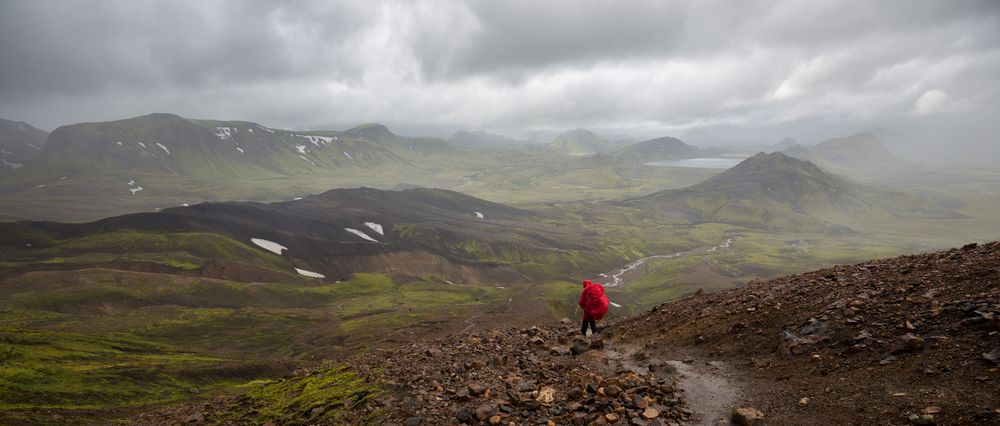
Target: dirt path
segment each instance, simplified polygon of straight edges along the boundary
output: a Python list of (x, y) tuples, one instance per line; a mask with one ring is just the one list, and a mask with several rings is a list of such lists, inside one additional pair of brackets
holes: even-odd
[(735, 380), (732, 367), (722, 361), (708, 361), (698, 358), (674, 356), (666, 358), (647, 358), (640, 362), (635, 361), (633, 355), (641, 349), (622, 345), (612, 340), (604, 351), (608, 359), (619, 364), (624, 368), (637, 373), (646, 373), (649, 364), (661, 364), (668, 365), (674, 369), (677, 387), (682, 390), (689, 410), (694, 413), (694, 420), (688, 424), (707, 425), (729, 425), (731, 413), (743, 400), (743, 385)]
[(728, 372), (730, 368), (727, 364), (717, 361), (703, 362), (690, 360), (685, 361), (671, 360), (666, 362), (677, 370), (677, 385), (683, 390), (690, 410), (694, 412), (699, 425), (728, 425), (732, 410), (742, 401), (742, 391), (739, 385), (731, 380)]

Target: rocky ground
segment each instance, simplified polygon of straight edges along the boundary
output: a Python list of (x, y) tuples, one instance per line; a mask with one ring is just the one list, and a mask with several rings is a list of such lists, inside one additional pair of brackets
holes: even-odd
[(892, 258), (798, 274), (715, 294), (702, 294), (659, 306), (649, 313), (623, 321), (616, 329), (623, 344), (642, 344), (645, 349), (638, 356), (685, 357), (729, 362), (738, 372), (738, 378), (747, 388), (745, 403), (762, 411), (769, 423), (780, 424), (936, 424), (1000, 424), (1000, 243), (990, 243), (935, 253)]
[[(596, 338), (581, 339), (575, 321), (520, 328), (467, 332), (421, 343), (367, 353), (345, 361), (347, 368), (371, 386), (332, 401), (288, 404), (287, 415), (275, 420), (262, 419), (260, 406), (246, 397), (221, 398), (201, 404), (160, 410), (136, 419), (143, 424), (211, 423), (234, 424), (257, 423), (308, 424), (336, 423), (421, 424), (633, 425), (704, 424), (1000, 424), (1000, 242), (934, 253), (880, 260), (794, 275), (714, 294), (700, 294), (653, 308), (650, 312), (611, 324)], [(324, 374), (325, 369), (301, 371), (286, 379), (289, 383)], [(287, 391), (291, 397), (310, 390), (304, 385)]]

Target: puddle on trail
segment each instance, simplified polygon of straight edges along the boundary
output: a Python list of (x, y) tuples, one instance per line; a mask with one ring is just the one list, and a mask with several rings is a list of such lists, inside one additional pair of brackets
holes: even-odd
[(739, 387), (725, 376), (728, 366), (724, 363), (717, 361), (686, 363), (682, 361), (671, 360), (666, 362), (677, 370), (677, 386), (682, 389), (690, 410), (696, 413), (699, 420), (696, 424), (705, 425), (711, 425), (730, 424), (729, 419), (733, 408), (737, 407), (741, 399)]
[(707, 361), (699, 359), (685, 359), (689, 362), (656, 357), (637, 362), (631, 355), (637, 352), (637, 348), (615, 348), (613, 343), (604, 349), (609, 359), (616, 361), (624, 368), (640, 374), (647, 373), (649, 363), (666, 364), (676, 369), (677, 388), (681, 389), (689, 410), (695, 413), (695, 419), (689, 424), (706, 425), (730, 425), (730, 417), (733, 409), (739, 406), (742, 400), (742, 388), (731, 379), (729, 365), (720, 361)]

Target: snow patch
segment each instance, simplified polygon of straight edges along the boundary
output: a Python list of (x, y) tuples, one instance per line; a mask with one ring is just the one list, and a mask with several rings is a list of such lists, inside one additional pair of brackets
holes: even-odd
[(15, 170), (23, 166), (23, 164), (17, 163), (8, 162), (6, 158), (5, 158), (3, 159), (2, 160), (2, 164), (6, 166), (10, 167)]
[(309, 162), (310, 163), (314, 166), (316, 166), (316, 163), (315, 163), (311, 160), (301, 155), (297, 155), (304, 160)]
[(622, 305), (612, 302), (609, 301), (610, 304), (615, 307), (618, 308), (622, 307)]
[(344, 228), (344, 230), (360, 237), (368, 241), (375, 242), (379, 242), (363, 232), (356, 229), (350, 228)]
[(225, 127), (216, 127), (216, 131), (215, 135), (221, 139), (219, 140), (232, 140), (232, 129)]
[(251, 238), (251, 242), (260, 247), (279, 255), (282, 255), (282, 251), (287, 250), (287, 247), (284, 246), (269, 240), (258, 238)]
[(40, 184), (35, 187), (37, 188), (43, 188), (47, 186), (46, 184)]
[(301, 200), (304, 198), (300, 197), (296, 197), (292, 200), (295, 201)]
[(162, 144), (157, 142), (156, 145), (160, 147), (163, 150), (169, 155), (171, 154), (170, 150), (165, 146)]
[(236, 147), (237, 150), (242, 154), (244, 153), (244, 149), (240, 147)]
[(8, 151), (5, 149), (0, 148), (0, 154), (10, 155), (14, 154), (12, 152)]
[(304, 145), (296, 145), (296, 148), (301, 154), (305, 154), (306, 152), (306, 146)]
[(136, 195), (136, 193), (143, 190), (143, 187), (141, 186), (137, 186), (133, 188), (130, 188), (129, 190), (132, 195)]
[(353, 160), (353, 157), (345, 151), (342, 153), (350, 159)]
[(331, 137), (318, 136), (304, 135), (297, 135), (300, 137), (306, 138), (313, 144), (317, 146), (325, 145), (334, 139)]
[(298, 268), (294, 268), (298, 274), (299, 273), (301, 275), (313, 278), (325, 278), (325, 275), (318, 273)]
[(253, 129), (251, 128), (246, 129), (251, 133), (254, 133)]
[(41, 151), (41, 148), (31, 143), (27, 143), (27, 145), (37, 150)]
[(146, 145), (142, 142), (138, 142), (136, 143), (142, 147), (142, 148), (147, 149), (148, 149)]
[(483, 213), (476, 211), (478, 212), (474, 212), (474, 213), (478, 218), (483, 219), (484, 219), (484, 217)]
[(115, 143), (119, 146), (123, 146), (123, 143), (120, 141), (116, 141)]
[(134, 186), (136, 184), (134, 180), (129, 180), (129, 182), (127, 184), (130, 186)]
[(377, 223), (371, 222), (365, 222), (364, 224), (371, 229), (379, 234), (384, 236), (384, 233), (382, 225)]
[(181, 206), (185, 207), (189, 207), (191, 205), (188, 203), (182, 203)]

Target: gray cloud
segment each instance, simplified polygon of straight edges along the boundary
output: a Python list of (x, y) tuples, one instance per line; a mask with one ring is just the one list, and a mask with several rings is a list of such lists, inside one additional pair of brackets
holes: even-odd
[(376, 120), (398, 127), (427, 129), (484, 128), (514, 132), (527, 128), (592, 127), (647, 134), (681, 134), (697, 127), (745, 137), (726, 140), (778, 138), (791, 130), (800, 138), (821, 138), (832, 133), (891, 125), (915, 127), (919, 123), (961, 123), (979, 129), (969, 144), (981, 150), (998, 150), (989, 130), (1000, 130), (990, 117), (1000, 114), (1000, 6), (994, 1), (909, 1), (853, 2), (821, 0), (806, 2), (741, 1), (468, 1), (173, 1), (131, 0), (59, 1), (3, 0), (0, 5), (0, 116), (28, 121), (50, 128), (69, 122), (113, 119), (164, 110), (194, 117), (240, 118), (291, 128), (341, 127)]

